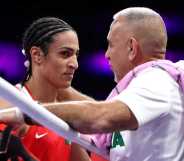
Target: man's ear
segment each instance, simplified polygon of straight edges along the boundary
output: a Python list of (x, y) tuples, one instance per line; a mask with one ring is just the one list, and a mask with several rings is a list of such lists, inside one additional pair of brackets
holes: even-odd
[(30, 50), (31, 57), (33, 62), (39, 65), (39, 63), (40, 65), (43, 59), (43, 53), (41, 49), (39, 47), (33, 46)]
[(133, 37), (132, 36), (129, 40), (128, 46), (129, 48), (129, 53), (128, 57), (129, 55), (129, 60), (132, 61), (134, 61), (136, 59), (138, 52), (138, 44), (137, 40)]

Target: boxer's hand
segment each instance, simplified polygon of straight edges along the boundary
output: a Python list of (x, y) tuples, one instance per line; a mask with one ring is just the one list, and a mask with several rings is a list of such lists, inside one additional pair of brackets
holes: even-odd
[(14, 127), (15, 129), (22, 125), (24, 122), (24, 118), (22, 113), (18, 108), (14, 107), (10, 108), (8, 108), (2, 109), (0, 111), (0, 123), (3, 123)]

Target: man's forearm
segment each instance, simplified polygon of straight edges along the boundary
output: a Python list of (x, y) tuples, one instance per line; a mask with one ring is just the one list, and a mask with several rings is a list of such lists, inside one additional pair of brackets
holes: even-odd
[[(89, 131), (91, 129), (90, 125), (92, 125), (91, 118), (92, 110), (94, 109), (91, 109), (91, 114), (89, 114), (88, 106), (90, 106), (90, 103), (94, 101), (69, 101), (71, 102), (63, 103), (53, 103), (43, 104), (44, 107), (57, 116), (68, 123), (72, 128), (83, 133), (86, 131), (90, 132)], [(93, 129), (91, 132), (94, 132)]]
[(44, 104), (43, 106), (45, 107), (51, 112), (68, 123), (71, 127), (78, 131), (82, 133), (90, 134), (91, 133), (97, 133), (112, 132), (116, 130), (127, 130), (136, 129), (138, 126), (137, 120), (127, 105), (118, 100), (106, 101), (96, 101), (92, 100), (94, 101), (72, 101), (64, 103), (54, 103)]

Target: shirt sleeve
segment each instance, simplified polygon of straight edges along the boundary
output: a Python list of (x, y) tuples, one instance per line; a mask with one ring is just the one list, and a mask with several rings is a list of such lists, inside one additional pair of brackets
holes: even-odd
[(130, 83), (128, 87), (117, 96), (113, 99), (117, 99), (121, 101), (127, 105), (133, 113), (137, 120), (139, 125), (139, 127), (159, 117), (161, 117), (168, 114), (170, 110), (171, 106), (170, 100), (172, 96), (172, 92), (178, 88), (178, 85), (172, 77), (167, 72), (163, 70), (158, 68), (154, 68), (150, 67), (150, 68), (146, 69), (137, 75)]

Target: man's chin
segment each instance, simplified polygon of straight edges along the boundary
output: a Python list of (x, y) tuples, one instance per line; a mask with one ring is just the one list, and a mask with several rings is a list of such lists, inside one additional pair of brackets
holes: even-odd
[(118, 80), (115, 74), (114, 76), (114, 80), (117, 84), (118, 82)]

